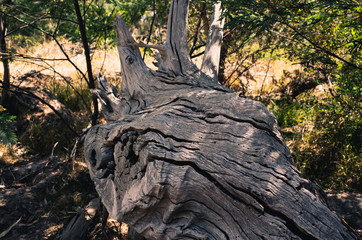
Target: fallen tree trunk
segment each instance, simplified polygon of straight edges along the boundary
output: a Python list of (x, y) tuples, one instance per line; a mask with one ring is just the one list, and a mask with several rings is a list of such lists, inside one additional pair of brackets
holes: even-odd
[[(173, 0), (171, 4), (166, 44), (153, 46), (135, 42), (120, 15), (115, 24), (118, 42), (118, 48), (122, 69), (122, 88), (120, 93), (109, 85), (105, 77), (99, 74), (99, 89), (92, 92), (101, 99), (107, 123), (92, 127), (86, 135), (85, 146), (85, 156), (91, 176), (103, 203), (112, 217), (125, 222), (147, 239), (352, 239), (357, 238), (324, 203), (324, 193), (319, 187), (303, 177), (293, 164), (289, 149), (284, 143), (275, 118), (261, 103), (241, 97), (215, 82), (215, 71), (208, 71), (208, 67), (215, 68), (215, 57), (205, 57), (201, 72), (191, 61), (186, 44), (187, 0)], [(150, 70), (144, 63), (138, 48), (144, 46), (155, 48), (160, 52), (157, 71)], [(219, 47), (206, 47), (219, 55), (221, 44), (217, 41), (208, 41), (208, 44), (219, 44)], [(221, 36), (210, 32), (209, 36)], [(218, 27), (210, 31), (221, 31)]]

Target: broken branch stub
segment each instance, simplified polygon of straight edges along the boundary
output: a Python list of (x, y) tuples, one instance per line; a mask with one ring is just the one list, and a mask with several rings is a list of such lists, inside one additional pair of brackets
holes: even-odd
[(116, 28), (122, 71), (121, 94), (116, 93), (111, 89), (104, 76), (100, 76), (100, 87), (94, 94), (99, 96), (104, 107), (107, 123), (92, 127), (86, 135), (85, 146), (85, 158), (99, 196), (112, 217), (125, 222), (147, 239), (338, 239), (352, 239), (356, 237), (323, 202), (323, 190), (303, 177), (291, 162), (291, 154), (283, 140), (275, 118), (261, 103), (241, 97), (220, 85), (200, 70), (189, 60), (185, 38), (188, 0), (172, 0), (166, 45), (158, 46), (162, 51), (159, 70), (151, 71), (143, 62), (137, 46), (121, 17), (117, 17)]

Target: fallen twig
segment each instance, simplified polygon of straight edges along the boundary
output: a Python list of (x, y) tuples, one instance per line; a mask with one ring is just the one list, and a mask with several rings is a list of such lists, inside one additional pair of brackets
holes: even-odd
[(21, 220), (22, 218), (21, 216), (18, 220), (7, 229), (0, 234), (0, 239), (6, 236)]

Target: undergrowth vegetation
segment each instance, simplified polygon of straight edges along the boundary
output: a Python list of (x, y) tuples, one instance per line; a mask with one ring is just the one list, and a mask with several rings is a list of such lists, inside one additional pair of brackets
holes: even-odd
[(324, 188), (340, 191), (356, 190), (360, 192), (361, 186), (361, 172), (362, 168), (361, 161), (361, 119), (358, 112), (352, 112), (348, 109), (344, 108), (337, 102), (329, 98), (323, 98), (321, 99), (309, 94), (304, 94), (293, 100), (286, 98), (269, 101), (267, 107), (273, 112), (277, 119), (289, 148), (291, 149), (295, 164), (302, 173), (310, 179), (316, 182)]
[[(88, 106), (90, 105), (91, 100), (89, 88), (83, 83), (70, 80), (74, 83), (73, 88), (68, 84), (64, 82), (54, 79), (52, 79), (48, 85), (48, 89), (56, 98), (59, 101), (69, 108), (74, 112), (86, 111)], [(77, 92), (81, 93), (83, 94), (77, 94)]]
[(0, 144), (2, 144), (6, 146), (16, 143), (17, 139), (16, 133), (15, 133), (14, 129), (14, 125), (16, 117), (11, 115), (8, 113), (7, 113), (5, 108), (3, 108), (0, 104)]

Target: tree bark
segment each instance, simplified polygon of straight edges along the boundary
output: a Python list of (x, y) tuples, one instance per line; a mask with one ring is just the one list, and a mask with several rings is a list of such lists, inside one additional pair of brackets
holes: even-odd
[[(79, 30), (81, 34), (81, 37), (85, 55), (87, 68), (88, 78), (89, 88), (91, 89), (95, 89), (96, 87), (95, 80), (93, 76), (91, 60), (90, 53), (89, 45), (86, 33), (85, 23), (83, 20), (82, 14), (81, 14), (79, 5), (78, 0), (73, 0), (73, 4), (76, 12)], [(93, 112), (91, 118), (92, 126), (96, 125), (97, 124), (98, 112), (98, 104), (96, 96), (92, 96), (93, 110)]]
[(220, 19), (222, 12), (221, 7), (221, 3), (216, 3), (214, 6), (214, 13), (213, 13), (209, 36), (201, 68), (201, 71), (205, 73), (206, 75), (210, 77), (216, 82), (218, 82), (218, 75), (220, 59), (221, 49), (223, 37), (223, 33), (224, 19)]
[[(1, 96), (0, 105), (4, 106), (6, 109), (8, 106), (8, 101), (9, 95), (8, 91), (10, 87), (10, 70), (8, 54), (7, 50), (6, 41), (5, 34), (6, 36), (7, 25), (6, 16), (3, 14), (1, 14), (0, 19), (0, 51), (2, 55), (1, 60), (2, 60), (4, 72), (3, 77), (2, 92)], [(10, 4), (10, 0), (6, 1), (6, 4)]]
[(135, 42), (122, 18), (118, 15), (115, 25), (122, 71), (121, 93), (110, 86), (104, 76), (99, 75), (99, 89), (92, 91), (102, 102), (107, 123), (92, 127), (86, 135), (85, 144), (85, 158), (92, 178), (103, 203), (113, 218), (123, 221), (147, 239), (353, 239), (357, 238), (325, 204), (324, 193), (318, 186), (303, 177), (293, 164), (290, 152), (283, 140), (275, 118), (262, 103), (241, 97), (216, 82), (214, 78), (199, 69), (191, 62), (186, 44), (187, 0), (173, 0), (170, 9), (167, 40), (164, 45), (150, 46), (160, 51), (158, 71), (152, 71), (143, 62), (138, 48), (147, 45)]

